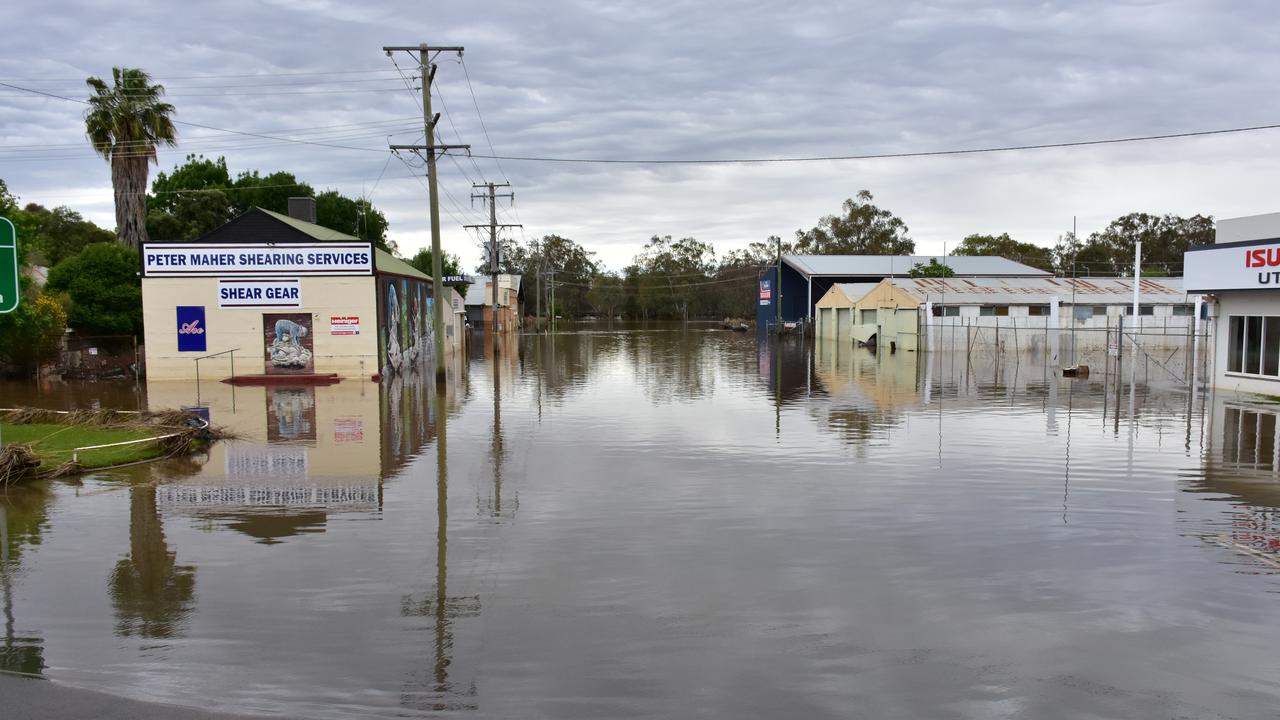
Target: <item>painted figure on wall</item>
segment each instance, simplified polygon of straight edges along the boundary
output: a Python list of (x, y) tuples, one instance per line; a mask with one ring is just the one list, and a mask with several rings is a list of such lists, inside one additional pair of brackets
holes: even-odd
[(433, 349), (429, 318), (432, 306), (429, 287), (425, 282), (402, 278), (382, 278), (380, 282), (380, 290), (382, 327), (379, 340), (381, 359), (381, 374), (387, 379), (420, 373), (430, 360)]
[(263, 325), (265, 332), (266, 370), (267, 374), (296, 373), (312, 373), (314, 368), (313, 338), (311, 329), (312, 319), (309, 314), (299, 313), (297, 314), (263, 314)]

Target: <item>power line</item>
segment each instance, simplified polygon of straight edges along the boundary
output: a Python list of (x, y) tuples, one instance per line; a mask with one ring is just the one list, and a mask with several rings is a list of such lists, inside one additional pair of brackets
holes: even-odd
[[(384, 68), (376, 69), (292, 72), (276, 72), (233, 74), (215, 74), (155, 77), (154, 80), (162, 82), (166, 80), (244, 78), (271, 77), (368, 74), (392, 72)], [(77, 78), (3, 78), (2, 81), (15, 82), (83, 82), (85, 77)]]
[(622, 159), (600, 158), (567, 158), (542, 156), (492, 155), (475, 154), (478, 158), (500, 160), (560, 163), (660, 165), (794, 163), (929, 157), (1079, 147), (1232, 134), (1278, 129), (1280, 124), (1263, 125), (1209, 130), (1092, 140), (945, 150), (850, 155), (784, 157), (780, 158), (686, 159)]

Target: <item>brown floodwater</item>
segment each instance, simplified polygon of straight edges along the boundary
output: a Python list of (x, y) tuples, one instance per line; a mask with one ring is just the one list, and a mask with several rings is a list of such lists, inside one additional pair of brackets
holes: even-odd
[(616, 325), (521, 338), (494, 361), (483, 348), (454, 362), (443, 397), (429, 384), (346, 382), (326, 388), (232, 388), (218, 382), (84, 385), (0, 384), (1, 405), (207, 407), (211, 421), (239, 435), (199, 456), (17, 488), (0, 495), (0, 668), (120, 696), (228, 712), (312, 718), (405, 718), (450, 713), (480, 717), (1275, 718), (1280, 696), (1280, 447), (1275, 410), (1232, 395), (1189, 392), (1177, 359), (1139, 365), (1082, 379), (1060, 378), (1036, 356), (891, 355), (711, 330)]

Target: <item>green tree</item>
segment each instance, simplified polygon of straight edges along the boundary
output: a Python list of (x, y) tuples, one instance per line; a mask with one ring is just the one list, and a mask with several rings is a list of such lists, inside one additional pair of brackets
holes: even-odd
[(171, 173), (159, 172), (152, 183), (151, 194), (148, 198), (148, 210), (177, 213), (184, 198), (210, 190), (224, 191), (232, 185), (229, 171), (224, 157), (219, 157), (215, 160), (206, 159), (203, 155), (188, 154), (183, 165), (176, 165)]
[(233, 191), (230, 196), (233, 204), (234, 215), (240, 215), (255, 207), (283, 214), (288, 213), (288, 198), (293, 197), (314, 197), (315, 193), (311, 186), (298, 180), (293, 173), (279, 171), (263, 176), (255, 171), (240, 173), (232, 185)]
[[(433, 255), (431, 247), (425, 247), (417, 252), (413, 257), (406, 261), (420, 271), (428, 275), (433, 275)], [(441, 259), (443, 275), (462, 275), (461, 268), (461, 262), (458, 256), (444, 251)]]
[(713, 245), (688, 237), (673, 241), (671, 236), (654, 236), (635, 259), (634, 266), (639, 274), (641, 303), (648, 310), (669, 314), (687, 321), (690, 315), (697, 313), (701, 306), (695, 303), (709, 284), (709, 278), (716, 265)]
[(386, 235), (388, 224), (383, 213), (375, 208), (365, 200), (349, 198), (333, 190), (328, 190), (316, 196), (316, 206), (317, 224), (367, 240), (373, 241), (375, 246), (395, 255), (397, 251), (395, 243), (387, 240)]
[(170, 210), (152, 210), (148, 212), (147, 225), (149, 238), (159, 241), (192, 241), (226, 223), (234, 217), (232, 204), (223, 190), (212, 189), (199, 192), (185, 193), (169, 204)]
[(914, 242), (908, 237), (908, 228), (902, 219), (890, 212), (874, 205), (872, 193), (862, 189), (855, 198), (847, 199), (843, 205), (843, 215), (827, 215), (819, 221), (818, 225), (807, 231), (797, 229), (794, 252), (812, 254), (911, 255), (914, 251)]
[(928, 263), (916, 263), (912, 268), (910, 272), (910, 277), (915, 278), (945, 278), (954, 277), (954, 270), (949, 266), (940, 262), (935, 258), (930, 258)]
[(77, 253), (87, 245), (99, 242), (112, 242), (115, 238), (114, 234), (83, 218), (81, 214), (63, 205), (51, 210), (35, 203), (29, 203), (23, 210), (27, 220), (31, 249), (40, 256), (41, 264), (52, 266), (66, 258)]
[(90, 107), (85, 116), (86, 133), (95, 150), (111, 163), (112, 181), (115, 199), (116, 231), (120, 241), (136, 251), (146, 239), (146, 195), (149, 163), (156, 161), (156, 148), (159, 144), (176, 145), (176, 130), (170, 117), (175, 111), (173, 106), (160, 100), (165, 91), (162, 85), (153, 85), (147, 72), (134, 68), (113, 68), (111, 86), (98, 77), (89, 77), (85, 83), (94, 91), (88, 101)]
[(1055, 270), (1053, 250), (1030, 243), (1016, 241), (1006, 233), (998, 235), (972, 234), (964, 238), (952, 254), (960, 256), (999, 256), (1037, 268), (1051, 272)]
[(137, 275), (139, 258), (136, 252), (115, 243), (99, 243), (87, 247), (78, 254), (61, 262), (50, 271), (46, 290), (66, 292), (72, 304), (69, 319), (71, 327), (81, 334), (93, 336), (110, 335), (139, 335), (142, 329), (142, 309), (140, 281)]
[(1142, 269), (1144, 274), (1153, 275), (1181, 274), (1183, 255), (1191, 246), (1214, 243), (1215, 226), (1212, 216), (1195, 215), (1189, 218), (1168, 214), (1161, 216), (1144, 213), (1130, 213), (1114, 220), (1105, 229), (1091, 234), (1078, 262), (1087, 262), (1090, 275), (1132, 275), (1135, 243), (1142, 242)]

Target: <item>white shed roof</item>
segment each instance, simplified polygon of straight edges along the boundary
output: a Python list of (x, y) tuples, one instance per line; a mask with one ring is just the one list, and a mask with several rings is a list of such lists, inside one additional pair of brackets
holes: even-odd
[(873, 255), (783, 255), (783, 261), (806, 276), (862, 276), (878, 278), (894, 276), (907, 277), (915, 264), (928, 262), (935, 259), (951, 267), (956, 275), (965, 276), (1028, 277), (1051, 277), (1051, 273), (997, 256), (895, 256)]
[[(896, 280), (895, 284), (921, 300), (946, 305), (1036, 304), (1047, 303), (1050, 297), (1057, 297), (1061, 304), (1093, 305), (1098, 304), (1128, 304), (1132, 302), (1133, 280), (1124, 278), (907, 278)], [(1140, 302), (1144, 304), (1183, 304), (1188, 301), (1183, 288), (1183, 278), (1161, 278), (1140, 280)]]

